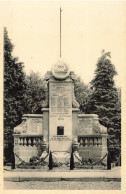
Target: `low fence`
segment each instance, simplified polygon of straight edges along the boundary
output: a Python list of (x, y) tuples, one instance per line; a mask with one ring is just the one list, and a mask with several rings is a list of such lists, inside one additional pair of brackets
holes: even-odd
[(47, 155), (43, 158), (36, 157), (32, 157), (30, 160), (30, 162), (26, 162), (23, 160), (16, 154), (15, 155), (19, 160), (19, 164), (17, 164), (17, 168), (32, 169), (34, 169), (38, 167), (39, 165), (39, 167), (44, 166), (48, 166), (48, 162), (45, 161), (45, 159), (49, 156), (48, 152)]
[(104, 160), (107, 156), (107, 154), (104, 155), (104, 157), (102, 157), (99, 161), (95, 162), (94, 163), (90, 157), (87, 162), (84, 162), (77, 157), (76, 154), (73, 154), (74, 156), (78, 161), (79, 162), (74, 162), (74, 168), (85, 168), (83, 169), (87, 168), (92, 169), (96, 166), (99, 168), (102, 168), (103, 166), (103, 169), (107, 169), (107, 165), (104, 161)]
[[(17, 168), (26, 169), (34, 169), (46, 167), (46, 171), (50, 165), (53, 167), (51, 169), (55, 167), (60, 167), (64, 165), (71, 168), (70, 169), (70, 170), (73, 169), (96, 169), (112, 169), (110, 168), (116, 166), (120, 163), (121, 165), (121, 154), (118, 159), (115, 163), (112, 163), (111, 165), (110, 157), (109, 159), (107, 152), (101, 159), (96, 162), (93, 162), (91, 158), (86, 162), (82, 161), (76, 154), (72, 153), (71, 154), (67, 152), (67, 156), (65, 158), (65, 162), (58, 162), (57, 159), (54, 154), (50, 152), (50, 155), (48, 152), (47, 154), (44, 158), (34, 157), (31, 158), (29, 162), (26, 162), (20, 158), (17, 154), (14, 155), (19, 161), (17, 165), (16, 166)], [(107, 165), (104, 161), (105, 158), (105, 161), (107, 157)], [(71, 166), (71, 157), (72, 159), (72, 169)], [(76, 162), (73, 160), (76, 159)], [(51, 160), (50, 159), (51, 156)], [(13, 167), (12, 169), (14, 169)], [(51, 164), (50, 163), (51, 161)]]

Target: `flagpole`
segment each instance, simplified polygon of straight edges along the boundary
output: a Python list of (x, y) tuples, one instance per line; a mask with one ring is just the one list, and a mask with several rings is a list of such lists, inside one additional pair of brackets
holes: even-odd
[(61, 57), (61, 12), (62, 10), (60, 6), (60, 8), (60, 59)]

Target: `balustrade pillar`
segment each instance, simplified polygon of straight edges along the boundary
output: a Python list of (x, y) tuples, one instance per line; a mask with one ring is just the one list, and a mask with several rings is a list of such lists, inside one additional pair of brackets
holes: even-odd
[(23, 138), (21, 136), (20, 141), (20, 146), (23, 146)]
[(93, 138), (91, 136), (90, 141), (90, 146), (93, 146)]
[(34, 137), (33, 140), (33, 146), (36, 146), (36, 142)]
[(38, 142), (40, 146), (41, 143), (41, 138), (38, 138)]
[(24, 139), (24, 146), (27, 146), (26, 136)]
[(31, 138), (29, 136), (28, 142), (28, 146), (31, 146)]
[(20, 146), (20, 138), (18, 136), (18, 146)]
[(83, 139), (81, 137), (80, 142), (80, 147), (83, 147)]
[(97, 146), (97, 137), (95, 137), (94, 140), (94, 146)]
[(86, 136), (85, 141), (85, 146), (88, 146), (88, 140)]
[(102, 144), (102, 138), (100, 136), (98, 139), (98, 145), (101, 146)]

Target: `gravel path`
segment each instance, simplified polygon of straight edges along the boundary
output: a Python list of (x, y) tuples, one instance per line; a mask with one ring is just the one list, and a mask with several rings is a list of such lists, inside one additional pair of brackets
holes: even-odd
[(120, 190), (121, 188), (121, 182), (113, 182), (115, 181), (106, 182), (100, 181), (102, 182), (92, 182), (68, 181), (49, 182), (33, 181), (15, 182), (5, 181), (4, 184), (4, 189), (13, 190), (23, 189), (24, 190), (30, 190), (34, 189), (39, 190)]

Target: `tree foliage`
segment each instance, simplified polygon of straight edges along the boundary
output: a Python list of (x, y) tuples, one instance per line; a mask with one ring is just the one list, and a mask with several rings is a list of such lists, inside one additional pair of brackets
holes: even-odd
[(28, 74), (25, 79), (26, 86), (26, 90), (24, 95), (25, 107), (25, 113), (34, 114), (38, 114), (42, 113), (41, 109), (42, 109), (43, 102), (46, 100), (47, 86), (47, 85), (43, 78), (42, 79), (38, 73), (31, 72), (29, 76)]
[(97, 63), (97, 67), (95, 72), (95, 76), (91, 83), (91, 86), (93, 90), (90, 99), (88, 106), (88, 113), (93, 113), (98, 114), (100, 119), (100, 123), (106, 127), (107, 127), (109, 136), (109, 150), (111, 154), (112, 160), (116, 160), (118, 155), (120, 154), (121, 144), (121, 103), (118, 90), (117, 89), (115, 85), (114, 78), (114, 76), (118, 74), (117, 73), (114, 66), (110, 60), (111, 56), (110, 52), (106, 53), (103, 49), (102, 54)]
[[(31, 72), (30, 75), (25, 75), (23, 71), (23, 63), (19, 62), (17, 58), (13, 57), (12, 53), (14, 47), (9, 38), (6, 28), (4, 30), (4, 133), (5, 157), (9, 158), (13, 148), (13, 136), (12, 138), (13, 129), (16, 125), (20, 124), (21, 120), (22, 114), (26, 113), (31, 114), (37, 114), (42, 113), (41, 108), (44, 107), (48, 100), (47, 98), (48, 92), (47, 85), (43, 78), (42, 79), (38, 73)], [(94, 78), (91, 83), (91, 88), (87, 85), (83, 83), (78, 76), (74, 81), (74, 91), (76, 99), (80, 105), (80, 110), (85, 113), (90, 113), (98, 114), (100, 119), (101, 124), (107, 127), (109, 136), (109, 149), (112, 159), (112, 160), (116, 160), (120, 153), (121, 149), (121, 90), (116, 88), (114, 81), (114, 77), (117, 73), (114, 66), (111, 62), (110, 58), (111, 58), (110, 52), (107, 53), (103, 51), (101, 56), (98, 60)]]
[(80, 110), (85, 113), (87, 112), (88, 105), (89, 101), (89, 97), (92, 93), (92, 91), (87, 84), (86, 84), (82, 81), (80, 77), (76, 76), (76, 79), (74, 81), (74, 91), (76, 99), (80, 106)]
[(23, 63), (19, 62), (18, 63), (18, 58), (13, 57), (12, 53), (14, 47), (10, 40), (8, 36), (8, 33), (6, 28), (4, 28), (4, 137), (5, 151), (9, 158), (10, 158), (10, 155), (8, 154), (12, 153), (8, 150), (12, 150), (12, 143), (13, 139), (12, 135), (13, 131), (13, 128), (21, 122), (21, 117), (23, 113), (24, 109), (23, 108), (23, 95), (25, 87), (23, 67)]

